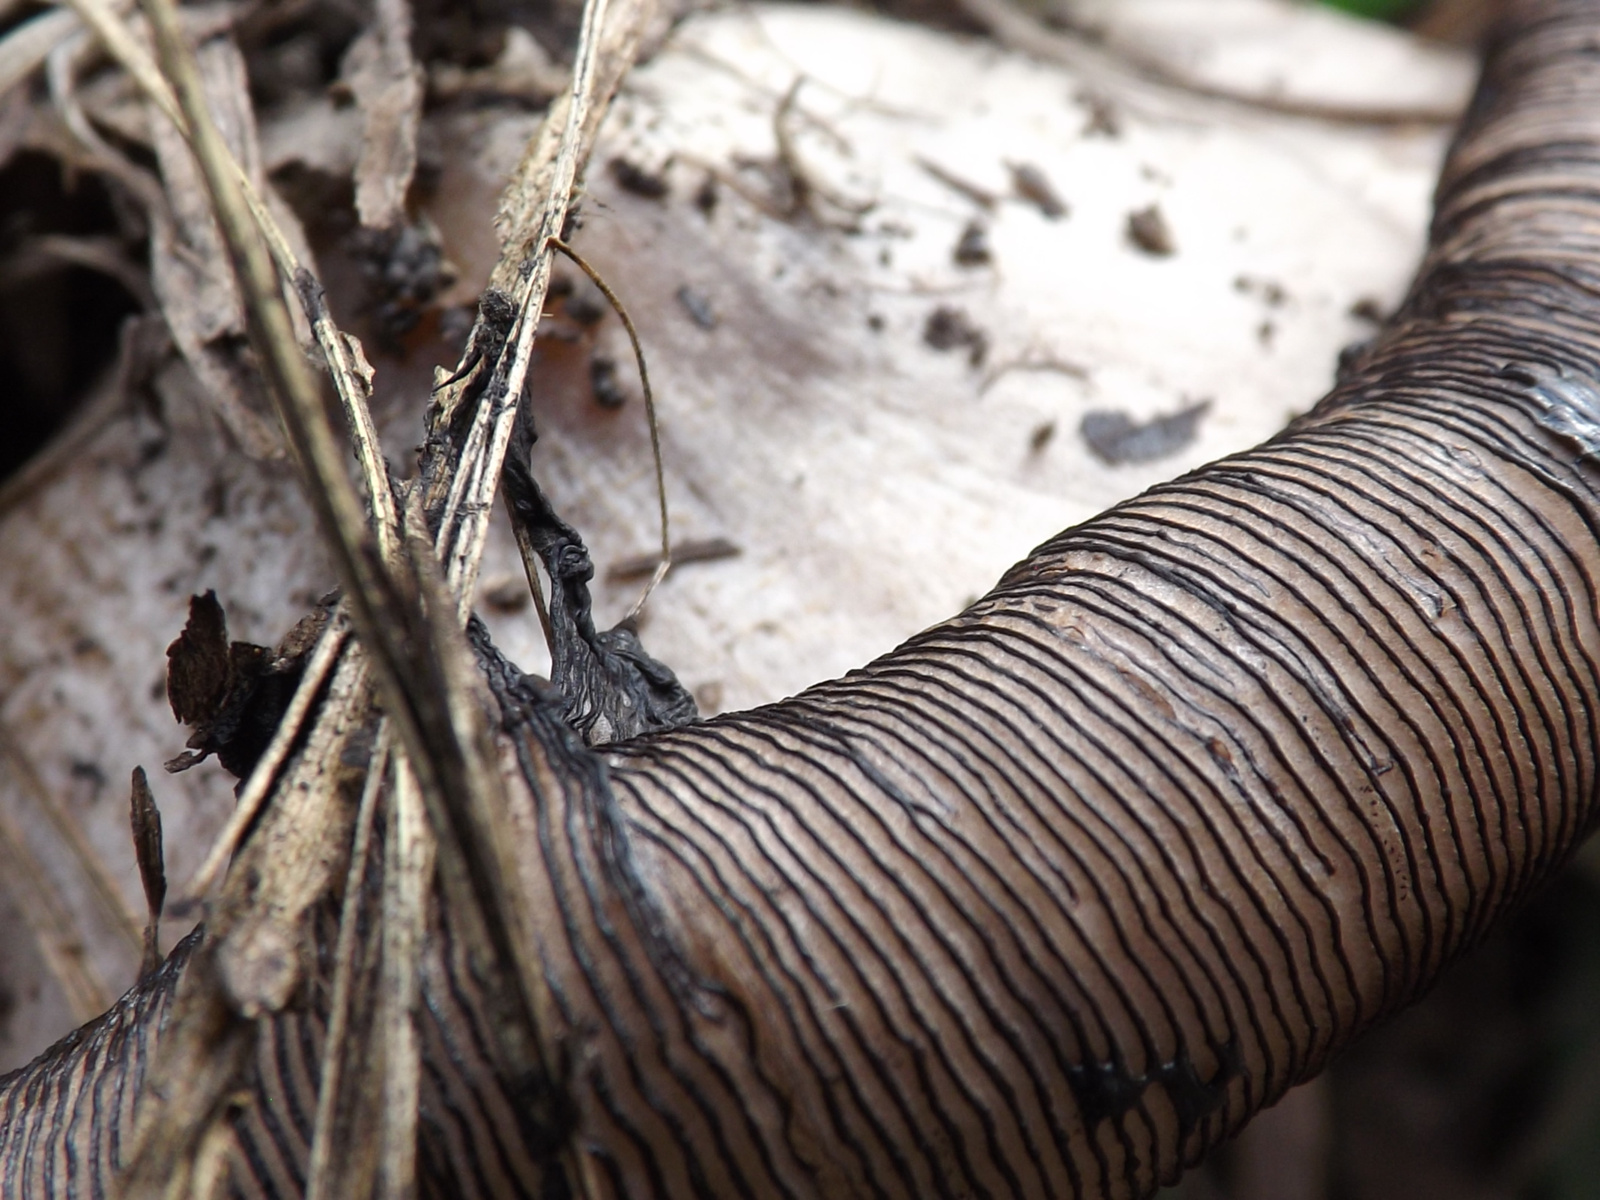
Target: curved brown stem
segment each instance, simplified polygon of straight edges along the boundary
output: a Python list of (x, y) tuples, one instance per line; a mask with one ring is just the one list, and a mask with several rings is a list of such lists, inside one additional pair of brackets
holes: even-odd
[[(555, 702), (477, 639), (476, 649), (500, 708), (508, 803), (500, 828), (518, 839), (506, 884), (520, 898), (528, 973), (548, 990), (537, 1033), (551, 1067), (543, 1078), (502, 1079), (481, 972), (442, 908), (422, 966), (419, 1180), (455, 1195), (520, 1195), (553, 1185), (600, 1196), (1135, 1196), (1149, 1194), (1384, 1014), (1413, 999), (1588, 832), (1600, 767), (1600, 96), (1597, 0), (1517, 0), (1442, 179), (1431, 253), (1404, 308), (1326, 400), (1280, 437), (1117, 507), (1044, 545), (972, 608), (854, 674), (781, 704), (590, 752), (560, 723)], [(97, 1104), (108, 1079), (135, 1087), (159, 1017), (148, 988), (83, 1039), (0, 1084), (0, 1164), (28, 1195), (49, 1195), (36, 1164), (127, 1118)], [(292, 1184), (318, 1025), (316, 1005), (262, 1023), (253, 1094), (234, 1122), (235, 1168), (270, 1193)], [(122, 1052), (105, 1054), (98, 1034), (131, 1023)]]

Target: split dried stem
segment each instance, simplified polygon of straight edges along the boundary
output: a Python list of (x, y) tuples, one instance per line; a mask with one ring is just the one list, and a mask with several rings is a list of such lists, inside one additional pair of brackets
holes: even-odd
[(307, 1172), (306, 1200), (334, 1200), (339, 1195), (340, 1161), (346, 1151), (337, 1145), (338, 1105), (344, 1078), (359, 1072), (366, 1043), (350, 1037), (350, 1021), (358, 967), (358, 914), (365, 890), (378, 798), (391, 761), (392, 737), (388, 723), (380, 723), (357, 815), (335, 949), (333, 983)]

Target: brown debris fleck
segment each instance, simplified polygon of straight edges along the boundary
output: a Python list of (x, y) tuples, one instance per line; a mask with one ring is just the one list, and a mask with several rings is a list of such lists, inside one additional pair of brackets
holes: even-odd
[(1370, 296), (1365, 296), (1357, 299), (1350, 307), (1348, 313), (1350, 317), (1375, 325), (1380, 325), (1387, 319), (1383, 307), (1377, 298)]
[(1069, 215), (1069, 207), (1059, 195), (1042, 169), (1031, 163), (1009, 163), (1013, 188), (1018, 197), (1035, 205), (1047, 219), (1055, 220)]
[(1172, 255), (1176, 248), (1170, 229), (1158, 205), (1152, 204), (1146, 208), (1129, 213), (1126, 230), (1128, 239), (1136, 248), (1153, 257), (1167, 257)]
[(988, 338), (986, 333), (972, 322), (964, 310), (950, 306), (940, 306), (930, 313), (924, 326), (923, 341), (932, 348), (943, 351), (966, 347), (969, 363), (975, 367), (982, 364), (988, 352)]
[(964, 228), (953, 251), (953, 259), (960, 266), (980, 266), (992, 262), (992, 253), (989, 245), (987, 228), (981, 221), (971, 220)]
[(685, 283), (676, 290), (675, 297), (685, 312), (697, 327), (707, 331), (715, 329), (718, 324), (718, 318), (707, 297)]
[(1086, 138), (1101, 137), (1114, 140), (1120, 138), (1122, 131), (1121, 115), (1115, 104), (1104, 94), (1088, 89), (1082, 89), (1074, 95), (1073, 100), (1085, 110), (1086, 120), (1080, 135)]
[(714, 172), (707, 171), (695, 193), (693, 201), (697, 209), (708, 218), (713, 214), (720, 200), (720, 191), (718, 178)]
[(611, 159), (607, 166), (615, 182), (626, 191), (646, 198), (659, 200), (664, 199), (670, 194), (670, 186), (663, 171), (652, 171), (626, 158), (618, 156)]
[(601, 408), (618, 409), (626, 405), (627, 393), (620, 383), (616, 361), (608, 355), (596, 353), (590, 360), (589, 369), (593, 399)]
[(1243, 294), (1258, 294), (1263, 302), (1270, 308), (1282, 307), (1289, 298), (1287, 291), (1280, 283), (1269, 279), (1259, 279), (1245, 274), (1236, 277), (1233, 283), (1234, 289)]

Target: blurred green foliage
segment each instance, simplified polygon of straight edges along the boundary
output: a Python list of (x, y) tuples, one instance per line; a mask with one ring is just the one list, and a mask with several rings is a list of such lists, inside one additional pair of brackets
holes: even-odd
[(1320, 0), (1326, 6), (1335, 8), (1361, 16), (1379, 19), (1396, 19), (1407, 15), (1420, 6), (1418, 0)]

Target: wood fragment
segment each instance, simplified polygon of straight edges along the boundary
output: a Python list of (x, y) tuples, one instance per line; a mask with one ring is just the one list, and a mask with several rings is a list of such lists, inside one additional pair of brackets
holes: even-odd
[(460, 446), (436, 436), (450, 423), (472, 380), (462, 379), (439, 395), (429, 415), (430, 441), (422, 466), (428, 512), (439, 512), (439, 541), (448, 583), (460, 600), (464, 622), (488, 533), (489, 514), (511, 436), (550, 276), (549, 242), (564, 232), (579, 168), (587, 160), (609, 100), (637, 54), (645, 30), (656, 9), (655, 0), (592, 0), (586, 5), (571, 85), (565, 96), (555, 102), (504, 193), (495, 221), (502, 238), (502, 255), (491, 277), (491, 288), (511, 298), (515, 315), (494, 368), (494, 402), (481, 404)]
[(340, 73), (362, 115), (362, 134), (355, 172), (356, 210), (363, 228), (386, 231), (405, 223), (406, 197), (416, 168), (416, 143), (424, 93), (424, 76), (411, 51), (412, 16), (408, 0), (376, 0), (372, 23), (348, 48)]

